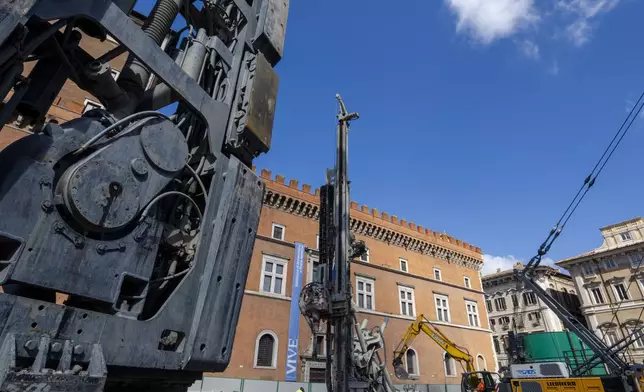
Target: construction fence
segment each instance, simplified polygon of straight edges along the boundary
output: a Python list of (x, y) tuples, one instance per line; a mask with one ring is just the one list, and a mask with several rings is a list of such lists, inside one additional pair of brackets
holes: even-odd
[[(197, 382), (187, 391), (192, 392), (296, 392), (300, 387), (304, 388), (305, 392), (326, 392), (326, 386), (322, 383), (294, 382), (260, 380), (212, 377), (207, 376)], [(460, 385), (456, 384), (398, 384), (394, 387), (400, 392), (460, 392)]]

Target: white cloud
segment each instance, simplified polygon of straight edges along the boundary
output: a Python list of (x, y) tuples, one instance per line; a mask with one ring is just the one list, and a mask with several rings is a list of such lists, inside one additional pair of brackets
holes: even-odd
[[(633, 109), (636, 103), (635, 101), (628, 99), (625, 102), (625, 109), (626, 113), (630, 113)], [(639, 122), (640, 120), (644, 118), (644, 110), (643, 110), (639, 112), (639, 113), (637, 121)], [(635, 108), (633, 112), (637, 112), (637, 108)], [(641, 101), (638, 105), (642, 105)]]
[(559, 74), (560, 69), (559, 68), (558, 61), (556, 60), (554, 60), (548, 70), (549, 73), (555, 76)]
[(600, 15), (608, 12), (615, 8), (620, 0), (559, 0), (556, 7), (564, 12), (562, 13), (572, 16), (573, 20), (565, 29), (565, 34), (572, 43), (577, 46), (582, 46), (588, 42), (592, 35), (593, 26), (597, 23), (593, 21)]
[(591, 32), (591, 28), (588, 21), (584, 19), (581, 19), (574, 22), (567, 26), (565, 31), (568, 38), (574, 45), (578, 46), (582, 46), (587, 43), (590, 39)]
[[(592, 38), (602, 16), (610, 12), (619, 4), (621, 0), (555, 0), (551, 2), (540, 2), (533, 0), (444, 0), (446, 4), (456, 18), (456, 32), (470, 36), (474, 41), (486, 45), (502, 39), (518, 35), (517, 47), (527, 58), (540, 59), (548, 47), (536, 38), (545, 36), (561, 36), (578, 48), (587, 44)], [(557, 75), (560, 67), (555, 62), (548, 70), (552, 75)], [(539, 22), (539, 32), (528, 27), (535, 27)]]
[[(483, 259), (484, 265), (481, 271), (482, 275), (487, 275), (492, 273), (496, 273), (499, 269), (502, 271), (513, 269), (516, 264), (519, 263), (524, 264), (526, 261), (519, 259), (512, 255), (504, 256), (496, 256), (487, 254), (483, 254)], [(558, 268), (555, 264), (555, 260), (548, 258), (544, 258), (541, 263), (541, 265), (545, 265), (553, 267)]]
[(498, 39), (508, 37), (525, 27), (537, 21), (539, 17), (532, 0), (446, 0), (447, 4), (457, 17), (457, 31), (468, 34), (476, 40), (484, 44), (488, 44)]
[(531, 59), (538, 60), (540, 57), (540, 51), (539, 47), (535, 42), (527, 39), (517, 42), (520, 49), (525, 56)]

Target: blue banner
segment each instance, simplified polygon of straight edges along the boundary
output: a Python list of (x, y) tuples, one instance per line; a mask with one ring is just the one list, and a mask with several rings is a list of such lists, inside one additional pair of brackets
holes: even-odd
[(297, 365), (299, 354), (299, 322), (300, 318), (299, 303), (299, 299), (302, 287), (305, 248), (304, 244), (295, 242), (295, 254), (293, 272), (290, 313), (289, 328), (288, 345), (286, 363), (286, 370), (285, 381), (297, 381)]

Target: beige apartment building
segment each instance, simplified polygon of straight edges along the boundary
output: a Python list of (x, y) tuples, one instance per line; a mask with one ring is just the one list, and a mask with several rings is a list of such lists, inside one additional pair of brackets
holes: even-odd
[[(556, 264), (569, 271), (580, 295), (582, 304), (581, 308), (589, 327), (610, 346), (625, 336), (632, 335), (637, 327), (642, 325), (644, 312), (644, 262), (641, 261), (644, 256), (644, 219), (640, 217), (600, 228), (603, 239), (602, 246), (580, 255), (561, 260)], [(644, 336), (640, 335), (626, 352), (627, 360), (637, 363), (642, 363), (644, 359)]]
[[(522, 263), (517, 263), (512, 270), (499, 270), (495, 273), (483, 276), (482, 280), (490, 326), (493, 332), (493, 343), (499, 367), (509, 365), (507, 341), (507, 333), (511, 330), (521, 333), (546, 332), (563, 331), (565, 328), (554, 312), (547, 307), (531, 290), (524, 289), (516, 277), (516, 271), (523, 269)], [(548, 266), (539, 266), (536, 271), (536, 282), (562, 305), (582, 321), (583, 317), (579, 309), (580, 304), (574, 284), (570, 276), (561, 273), (558, 269)]]

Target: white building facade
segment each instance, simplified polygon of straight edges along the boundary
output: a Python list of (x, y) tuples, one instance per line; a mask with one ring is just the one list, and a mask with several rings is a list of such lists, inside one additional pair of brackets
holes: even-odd
[[(493, 332), (493, 343), (497, 358), (499, 368), (511, 364), (508, 354), (507, 333), (512, 330), (516, 333), (549, 332), (563, 331), (565, 328), (554, 312), (547, 307), (531, 290), (524, 289), (516, 276), (515, 271), (519, 271), (524, 267), (519, 263), (511, 270), (499, 271), (482, 277), (483, 287), (486, 294), (486, 307), (488, 312), (489, 324)], [(538, 266), (535, 275), (535, 280), (541, 288), (547, 291), (563, 306), (576, 316), (583, 321), (583, 317), (579, 309), (579, 299), (572, 279), (555, 268), (547, 266)]]
[(636, 331), (643, 325), (644, 305), (644, 260), (644, 219), (640, 217), (600, 228), (603, 239), (602, 246), (586, 253), (559, 261), (557, 265), (569, 271), (580, 296), (582, 304), (581, 309), (588, 325), (609, 347), (626, 336), (636, 336), (631, 346), (624, 353), (627, 361), (642, 364), (644, 360), (644, 335)]

